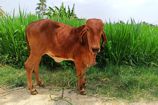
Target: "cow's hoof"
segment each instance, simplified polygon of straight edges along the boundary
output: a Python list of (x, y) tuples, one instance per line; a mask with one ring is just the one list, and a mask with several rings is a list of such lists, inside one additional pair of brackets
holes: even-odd
[(33, 89), (30, 91), (31, 95), (35, 95), (39, 93), (38, 92), (36, 89)]
[(81, 96), (82, 95), (86, 95), (86, 91), (83, 89), (81, 90), (80, 91)]
[(45, 87), (44, 82), (40, 81), (36, 84), (41, 87)]

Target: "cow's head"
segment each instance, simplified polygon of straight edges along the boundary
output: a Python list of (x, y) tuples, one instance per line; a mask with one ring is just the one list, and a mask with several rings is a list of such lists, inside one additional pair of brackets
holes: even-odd
[(106, 42), (106, 38), (105, 34), (103, 30), (104, 26), (103, 22), (99, 19), (88, 19), (86, 23), (86, 25), (82, 26), (81, 36), (80, 40), (82, 44), (87, 43), (89, 47), (89, 49), (92, 53), (96, 55), (100, 50), (100, 45), (101, 37), (103, 41), (101, 47), (104, 47), (104, 45)]

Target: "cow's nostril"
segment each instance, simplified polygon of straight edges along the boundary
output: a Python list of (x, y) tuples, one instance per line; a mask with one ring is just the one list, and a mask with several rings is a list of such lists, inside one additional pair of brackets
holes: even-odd
[(99, 52), (99, 48), (92, 48), (93, 53), (98, 53)]

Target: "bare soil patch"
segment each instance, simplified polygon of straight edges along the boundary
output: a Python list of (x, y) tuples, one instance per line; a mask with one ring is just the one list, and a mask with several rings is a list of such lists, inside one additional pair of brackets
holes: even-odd
[(30, 95), (27, 89), (22, 87), (20, 88), (8, 89), (6, 90), (2, 88), (0, 88), (0, 105), (158, 105), (158, 102), (147, 102), (143, 101), (139, 102), (133, 102), (131, 103), (124, 100), (112, 99), (104, 97), (99, 96), (95, 96), (81, 95), (77, 94), (76, 91), (73, 91), (68, 89), (64, 90), (63, 98), (61, 98), (62, 94), (62, 90), (53, 89), (48, 87), (44, 88), (37, 88), (39, 93), (36, 95)]

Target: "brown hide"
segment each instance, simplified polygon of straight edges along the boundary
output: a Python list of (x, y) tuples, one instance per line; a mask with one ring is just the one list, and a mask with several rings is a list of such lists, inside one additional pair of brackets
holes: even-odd
[(84, 77), (85, 69), (95, 64), (96, 54), (99, 52), (100, 48), (100, 40), (102, 37), (105, 44), (106, 40), (106, 37), (103, 31), (103, 22), (99, 19), (91, 19), (87, 20), (86, 24), (82, 26), (78, 27), (73, 27), (66, 25), (62, 23), (57, 22), (47, 19), (43, 19), (45, 20), (40, 20), (29, 24), (26, 30), (26, 36), (28, 44), (28, 46), (30, 49), (30, 54), (25, 64), (26, 73), (27, 73), (28, 86), (30, 90), (31, 94), (37, 94), (37, 91), (33, 88), (32, 81), (32, 72), (34, 71), (36, 78), (37, 83), (39, 86), (43, 86), (43, 85), (39, 77), (38, 71), (39, 65), (41, 58), (44, 54), (46, 54), (53, 58), (56, 62), (60, 62), (64, 60), (71, 60), (75, 63), (76, 71), (78, 79), (78, 88), (81, 94), (84, 94), (85, 81)]

